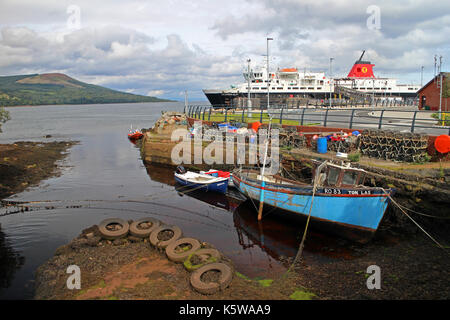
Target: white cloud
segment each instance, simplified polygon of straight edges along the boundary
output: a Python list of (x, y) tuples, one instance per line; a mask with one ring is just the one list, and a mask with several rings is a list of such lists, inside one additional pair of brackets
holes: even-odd
[[(345, 75), (363, 49), (367, 50), (367, 57), (376, 65), (375, 74), (396, 76), (408, 82), (419, 77), (420, 66), (425, 65), (425, 79), (432, 74), (434, 53), (443, 54), (445, 63), (449, 58), (448, 36), (450, 29), (450, 2), (415, 0), (407, 1), (377, 1), (381, 14), (381, 29), (376, 31), (366, 29), (367, 8), (374, 1), (326, 0), (237, 0), (221, 1), (199, 0), (194, 1), (172, 0), (163, 2), (138, 0), (126, 1), (77, 1), (43, 0), (38, 2), (29, 0), (2, 0), (0, 15), (0, 66), (2, 74), (17, 74), (41, 72), (63, 72), (81, 80), (135, 93), (161, 92), (166, 97), (179, 98), (179, 92), (190, 91), (189, 96), (203, 99), (202, 88), (221, 88), (243, 81), (242, 72), (250, 56), (253, 65), (262, 61), (266, 50), (265, 38), (269, 35), (274, 38), (270, 46), (273, 67), (295, 66), (299, 68), (328, 71), (330, 57), (334, 57), (333, 74)], [(80, 7), (81, 29), (72, 31), (67, 28), (67, 6), (74, 4)]]

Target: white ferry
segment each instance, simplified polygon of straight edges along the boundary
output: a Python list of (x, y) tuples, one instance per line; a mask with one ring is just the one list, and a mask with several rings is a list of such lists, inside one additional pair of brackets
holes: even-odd
[(330, 97), (330, 91), (335, 98), (340, 92), (345, 98), (345, 93), (349, 94), (354, 93), (368, 96), (369, 95), (379, 98), (394, 98), (399, 99), (412, 98), (416, 98), (420, 86), (413, 84), (409, 85), (405, 84), (397, 84), (397, 79), (393, 78), (376, 78), (373, 72), (374, 65), (369, 61), (362, 60), (365, 50), (354, 64), (346, 78), (330, 78), (325, 75), (325, 72), (316, 72), (300, 71), (296, 68), (289, 68), (279, 69), (275, 72), (267, 72), (267, 68), (264, 66), (255, 71), (247, 72), (242, 73), (246, 82), (236, 86), (224, 90), (216, 89), (203, 89), (204, 93), (212, 105), (230, 105), (235, 97), (248, 97), (249, 87), (248, 85), (250, 77), (250, 98), (259, 98), (262, 106), (267, 98), (268, 85), (269, 85), (270, 101), (277, 103), (285, 103), (287, 99), (297, 97), (317, 99), (326, 99)]

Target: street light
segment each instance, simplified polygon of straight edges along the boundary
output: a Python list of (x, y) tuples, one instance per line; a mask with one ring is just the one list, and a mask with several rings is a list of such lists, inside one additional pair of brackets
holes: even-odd
[(423, 76), (424, 66), (421, 66), (421, 80), (420, 84), (421, 82), (421, 88), (423, 85)]
[(269, 108), (269, 103), (270, 85), (270, 81), (269, 64), (269, 41), (274, 39), (272, 38), (267, 38), (267, 111)]
[(332, 92), (331, 90), (333, 81), (332, 76), (332, 62), (334, 59), (335, 58), (330, 58), (330, 94), (329, 105), (331, 109), (331, 100)]
[[(251, 99), (250, 92), (251, 79), (250, 74), (251, 70), (250, 69), (250, 65), (251, 59), (249, 59), (247, 60), (248, 64), (248, 70), (247, 74), (248, 80), (248, 94), (247, 107), (247, 111), (248, 117), (250, 117), (251, 109), (251, 102), (250, 97)], [(253, 76), (252, 77), (253, 79)]]

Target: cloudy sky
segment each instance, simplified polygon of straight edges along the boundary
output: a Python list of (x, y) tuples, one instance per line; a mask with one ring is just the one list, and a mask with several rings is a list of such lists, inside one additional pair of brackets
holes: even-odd
[(369, 1), (331, 0), (229, 0), (225, 1), (207, 0), (124, 1), (114, 0), (103, 1), (51, 0), (0, 0), (0, 75), (58, 72), (65, 73), (80, 80), (128, 92), (184, 100), (184, 89), (192, 100), (204, 99), (201, 88), (224, 88), (243, 81), (242, 72), (247, 66), (246, 60), (250, 58), (254, 67), (263, 63), (266, 50), (266, 37), (272, 37), (270, 44), (271, 67), (296, 67), (302, 70), (322, 71), (329, 72), (329, 60), (333, 57), (333, 75), (345, 76), (364, 48), (367, 58), (375, 64), (375, 75), (394, 77), (405, 83), (420, 83), (420, 68), (424, 65), (424, 83), (434, 75), (434, 54), (443, 55), (443, 72), (450, 61), (450, 2), (425, 0)]

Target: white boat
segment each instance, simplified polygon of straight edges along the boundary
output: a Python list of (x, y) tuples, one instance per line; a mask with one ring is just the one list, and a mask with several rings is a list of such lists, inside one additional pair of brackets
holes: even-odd
[(183, 167), (182, 170), (179, 166), (174, 174), (176, 180), (180, 184), (186, 186), (191, 187), (197, 190), (211, 191), (216, 192), (222, 193), (226, 193), (228, 186), (229, 178), (223, 177), (215, 177), (211, 175), (198, 173), (189, 171), (185, 171)]

